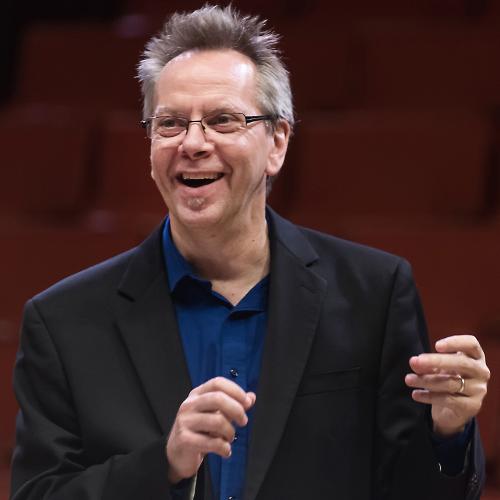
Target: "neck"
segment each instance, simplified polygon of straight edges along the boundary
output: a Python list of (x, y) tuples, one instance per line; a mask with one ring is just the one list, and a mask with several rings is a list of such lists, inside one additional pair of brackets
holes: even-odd
[(185, 259), (191, 264), (202, 278), (212, 282), (213, 289), (219, 292), (232, 302), (236, 303), (257, 283), (269, 272), (270, 255), (268, 234), (264, 211), (256, 217), (252, 215), (246, 222), (239, 221), (231, 225), (225, 223), (223, 227), (195, 228), (187, 228), (171, 218), (171, 225), (172, 237), (176, 246)]

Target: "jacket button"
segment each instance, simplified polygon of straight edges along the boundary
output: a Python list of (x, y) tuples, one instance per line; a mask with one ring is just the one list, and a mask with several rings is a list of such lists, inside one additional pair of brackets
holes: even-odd
[[(230, 374), (233, 378), (237, 378), (239, 374), (237, 369), (235, 368), (231, 368), (229, 372)], [(235, 497), (228, 497), (235, 500), (236, 500)]]

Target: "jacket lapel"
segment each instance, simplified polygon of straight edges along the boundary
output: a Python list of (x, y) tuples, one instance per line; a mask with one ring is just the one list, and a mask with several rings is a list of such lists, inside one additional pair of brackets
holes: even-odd
[(167, 434), (173, 422), (179, 405), (186, 397), (191, 389), (190, 379), (177, 326), (174, 309), (168, 289), (167, 278), (161, 248), (161, 229), (158, 229), (141, 245), (134, 250), (135, 254), (131, 260), (119, 287), (119, 297), (116, 311), (117, 325), (148, 400), (163, 433)]
[(261, 372), (249, 453), (244, 493), (243, 498), (247, 500), (255, 499), (278, 446), (307, 361), (319, 318), (322, 303), (326, 290), (326, 281), (307, 268), (319, 258), (307, 241), (297, 228), (270, 211), (269, 216), (271, 236), (271, 278), (268, 325), (263, 355)]

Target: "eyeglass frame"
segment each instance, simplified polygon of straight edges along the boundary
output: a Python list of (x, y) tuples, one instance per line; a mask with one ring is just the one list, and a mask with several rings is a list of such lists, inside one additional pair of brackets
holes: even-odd
[[(219, 114), (243, 115), (245, 121), (245, 128), (250, 123), (252, 123), (263, 120), (274, 121), (280, 117), (271, 114), (261, 115), (250, 115), (248, 116), (241, 112), (224, 112), (222, 111), (218, 113), (210, 113), (197, 120), (186, 120), (185, 132), (187, 133), (190, 123), (200, 123), (200, 124), (204, 133), (207, 126), (203, 124), (205, 118)], [(147, 130), (153, 119), (165, 117), (182, 118), (174, 115), (155, 115), (140, 121), (141, 127)], [(173, 138), (182, 135), (182, 131), (172, 136), (160, 136), (163, 138)], [(151, 134), (147, 132), (148, 138), (152, 139)], [(224, 132), (218, 132), (214, 130), (214, 132), (224, 135)], [(234, 133), (234, 131), (226, 133)], [(211, 127), (207, 127), (211, 130)]]

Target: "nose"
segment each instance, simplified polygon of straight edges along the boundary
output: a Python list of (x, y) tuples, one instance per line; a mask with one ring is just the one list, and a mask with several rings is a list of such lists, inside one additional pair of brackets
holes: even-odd
[(213, 149), (213, 145), (207, 141), (205, 132), (201, 121), (189, 121), (186, 132), (179, 147), (181, 153), (193, 160), (203, 158), (209, 155)]

